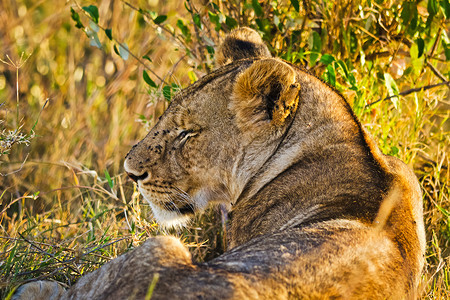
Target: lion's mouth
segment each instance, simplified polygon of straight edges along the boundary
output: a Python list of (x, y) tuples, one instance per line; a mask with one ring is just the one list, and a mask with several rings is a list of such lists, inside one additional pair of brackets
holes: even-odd
[(187, 215), (191, 214), (193, 215), (195, 213), (193, 205), (190, 205), (188, 204), (181, 207), (179, 207), (172, 202), (168, 202), (170, 203), (164, 203), (164, 208), (170, 211), (182, 214), (183, 215)]
[(144, 197), (146, 201), (152, 204), (152, 208), (157, 207), (159, 211), (165, 211), (184, 216), (191, 215), (195, 215), (195, 206), (191, 198), (187, 193), (176, 190), (170, 189), (162, 189), (149, 188), (148, 186), (144, 187), (139, 185), (139, 191)]

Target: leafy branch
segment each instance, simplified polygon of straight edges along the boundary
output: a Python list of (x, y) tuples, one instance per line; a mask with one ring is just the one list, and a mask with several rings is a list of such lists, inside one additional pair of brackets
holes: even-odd
[[(114, 45), (114, 51), (125, 60), (127, 59), (127, 55), (124, 55), (124, 52), (130, 55), (137, 61), (148, 71), (152, 74), (163, 84), (168, 84), (164, 80), (149, 67), (148, 67), (144, 61), (132, 52), (131, 52), (126, 44), (122, 42), (117, 40), (112, 34), (112, 30), (104, 27), (98, 24), (99, 20), (99, 16), (97, 7), (93, 5), (82, 7), (74, 0), (74, 2), (80, 11), (81, 11), (95, 24), (89, 24), (93, 27), (98, 26), (99, 29), (103, 30), (108, 39), (116, 43), (119, 47), (118, 49), (116, 45)], [(76, 22), (76, 27), (83, 29), (84, 27), (86, 35), (91, 39), (94, 39), (94, 41), (98, 47), (101, 46), (95, 33), (89, 32), (82, 23), (78, 13), (71, 8), (72, 19)], [(98, 28), (94, 28), (94, 31)]]

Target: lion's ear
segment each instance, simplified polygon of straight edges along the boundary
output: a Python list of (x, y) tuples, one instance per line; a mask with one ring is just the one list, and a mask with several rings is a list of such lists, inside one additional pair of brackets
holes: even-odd
[(255, 57), (272, 57), (267, 47), (263, 42), (261, 38), (258, 33), (254, 30), (245, 26), (240, 28), (236, 29), (229, 33), (222, 44), (219, 48), (216, 55), (216, 62), (220, 65), (224, 65), (236, 60)]
[(297, 108), (299, 99), (300, 85), (297, 81), (294, 69), (287, 64), (277, 59), (265, 59), (256, 61), (238, 77), (233, 89), (233, 97), (231, 103), (231, 108), (236, 114), (236, 119), (241, 130), (246, 131), (254, 129), (266, 130), (272, 127), (278, 128), (283, 126), (290, 117), (292, 117)]

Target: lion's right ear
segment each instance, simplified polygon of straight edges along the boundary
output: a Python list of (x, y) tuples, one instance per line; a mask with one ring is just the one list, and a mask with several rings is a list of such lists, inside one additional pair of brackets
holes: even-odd
[(216, 62), (221, 66), (236, 60), (255, 57), (271, 57), (271, 54), (259, 35), (255, 30), (247, 27), (241, 27), (234, 30), (227, 35), (224, 41), (217, 51), (216, 58)]
[(258, 134), (271, 133), (281, 130), (293, 118), (298, 105), (300, 93), (300, 84), (297, 78), (297, 73), (291, 66), (280, 60), (271, 58), (256, 61), (238, 76), (233, 88), (233, 95), (230, 104), (230, 109), (235, 113), (238, 128), (244, 133)]

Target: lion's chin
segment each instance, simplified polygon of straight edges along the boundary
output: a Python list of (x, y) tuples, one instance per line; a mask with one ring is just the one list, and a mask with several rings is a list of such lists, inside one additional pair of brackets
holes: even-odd
[[(204, 211), (208, 205), (210, 199), (217, 198), (217, 194), (207, 188), (203, 188), (198, 191), (189, 199), (192, 204), (181, 207), (177, 207), (172, 210), (170, 209), (166, 209), (156, 204), (154, 200), (153, 195), (149, 195), (145, 189), (139, 188), (140, 193), (142, 194), (144, 198), (149, 204), (152, 210), (154, 218), (157, 223), (163, 227), (168, 228), (179, 228), (186, 227), (191, 219), (196, 213)], [(170, 208), (170, 203), (166, 203), (167, 207)]]
[(150, 201), (148, 201), (153, 213), (153, 215), (157, 223), (162, 226), (168, 228), (179, 228), (186, 227), (190, 220), (192, 216), (182, 214), (178, 212), (166, 210), (161, 208)]

